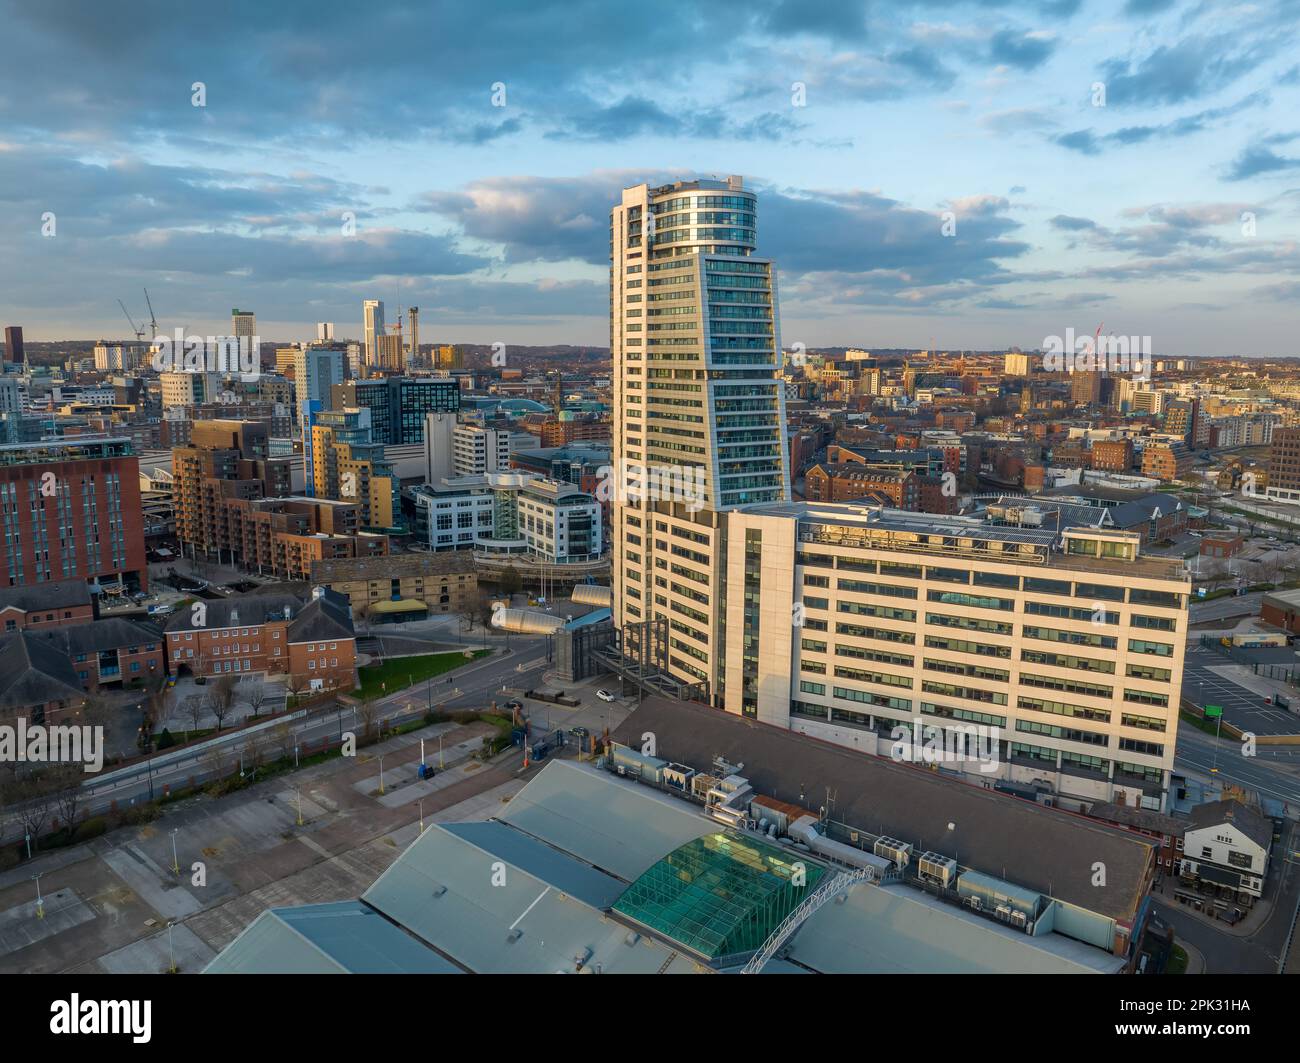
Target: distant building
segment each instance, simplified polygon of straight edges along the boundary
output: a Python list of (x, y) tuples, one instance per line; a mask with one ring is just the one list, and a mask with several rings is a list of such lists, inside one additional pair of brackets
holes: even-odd
[(1269, 501), (1300, 503), (1300, 427), (1278, 427), (1273, 430), (1268, 469), (1268, 485), (1263, 493)]
[(1152, 476), (1166, 482), (1177, 480), (1185, 476), (1192, 468), (1193, 456), (1184, 443), (1162, 444), (1148, 443), (1143, 447), (1141, 471), (1145, 475)]
[(440, 613), (459, 613), (476, 605), (478, 598), (478, 586), (472, 554), (463, 552), (443, 553), (408, 553), (369, 558), (321, 560), (312, 565), (311, 581), (347, 597), (356, 616), (364, 616), (369, 624), (413, 620)]

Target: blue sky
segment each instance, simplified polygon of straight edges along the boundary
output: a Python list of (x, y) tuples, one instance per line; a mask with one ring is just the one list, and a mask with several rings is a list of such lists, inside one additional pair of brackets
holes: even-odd
[[(162, 326), (227, 332), (231, 306), (255, 309), (263, 339), (308, 338), (317, 319), (358, 336), (363, 298), (421, 307), (422, 340), (607, 344), (608, 211), (623, 184), (738, 172), (760, 192), (759, 247), (779, 265), (785, 344), (1033, 348), (1070, 328), (1151, 336), (1156, 354), (1300, 354), (1300, 0), (1234, 4), (1139, 0), (1003, 2), (753, 0), (745, 4), (662, 3), (635, 7), (598, 0), (413, 4), (87, 2), (81, 0), (0, 1), (7, 39), (0, 71), (0, 316), (35, 339), (129, 337), (118, 298), (140, 319), (147, 284)], [(193, 83), (203, 82), (206, 106), (193, 106)], [(504, 106), (493, 106), (493, 84), (504, 84)], [(54, 236), (41, 235), (46, 212), (54, 214)]]

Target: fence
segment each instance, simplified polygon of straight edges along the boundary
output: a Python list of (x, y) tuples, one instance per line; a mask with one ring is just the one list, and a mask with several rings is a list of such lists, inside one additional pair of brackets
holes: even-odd
[(1300, 689), (1300, 666), (1264, 663), (1251, 660), (1245, 648), (1223, 643), (1219, 638), (1203, 634), (1200, 637), (1200, 647), (1213, 649), (1237, 663), (1252, 669), (1253, 674), (1262, 677), (1282, 681)]

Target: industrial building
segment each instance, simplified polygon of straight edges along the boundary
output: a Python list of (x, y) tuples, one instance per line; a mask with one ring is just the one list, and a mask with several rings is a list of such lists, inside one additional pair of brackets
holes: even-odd
[[(766, 835), (750, 816), (733, 826), (721, 823), (700, 803), (617, 775), (613, 760), (604, 767), (553, 760), (489, 821), (431, 824), (358, 901), (265, 911), (208, 966), (206, 973), (454, 972), (535, 974), (814, 973), (1102, 973), (1120, 970), (1124, 960), (1054, 930), (1041, 895), (970, 873), (964, 901), (951, 904), (911, 885), (889, 860), (871, 858), (891, 870), (879, 873), (816, 853), (797, 838)], [(1036, 923), (981, 913), (969, 897), (1002, 896), (1001, 908), (1036, 911)]]

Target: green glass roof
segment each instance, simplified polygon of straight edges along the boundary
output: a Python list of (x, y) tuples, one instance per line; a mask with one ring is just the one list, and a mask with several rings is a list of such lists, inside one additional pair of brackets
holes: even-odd
[(826, 871), (819, 865), (801, 860), (788, 850), (731, 831), (708, 834), (684, 844), (648, 869), (626, 889), (612, 909), (708, 960), (758, 950), (784, 918), (813, 890)]

